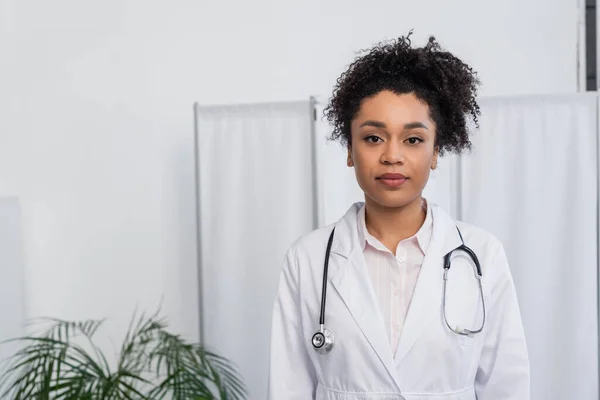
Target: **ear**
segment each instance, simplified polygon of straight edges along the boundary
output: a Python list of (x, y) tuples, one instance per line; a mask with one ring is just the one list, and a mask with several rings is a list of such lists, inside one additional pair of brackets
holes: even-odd
[(438, 167), (437, 166), (439, 155), (439, 147), (436, 147), (434, 151), (434, 154), (432, 162), (431, 169), (434, 170)]
[(348, 146), (347, 159), (347, 166), (350, 167), (354, 167), (354, 164), (352, 154), (352, 150), (350, 146)]

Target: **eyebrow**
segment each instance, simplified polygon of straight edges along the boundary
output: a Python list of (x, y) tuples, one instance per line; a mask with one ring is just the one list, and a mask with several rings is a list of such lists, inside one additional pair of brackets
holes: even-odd
[[(367, 120), (360, 125), (360, 128), (367, 126), (383, 129), (385, 129), (386, 128), (386, 124), (380, 121), (371, 120)], [(404, 124), (404, 129), (410, 129), (423, 128), (427, 130), (429, 130), (427, 126), (421, 122), (412, 122)]]

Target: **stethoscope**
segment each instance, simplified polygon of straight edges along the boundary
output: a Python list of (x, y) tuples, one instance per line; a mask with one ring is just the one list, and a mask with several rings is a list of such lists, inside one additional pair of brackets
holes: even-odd
[[(462, 235), (458, 227), (456, 227), (461, 240), (462, 244), (444, 256), (443, 294), (442, 305), (444, 321), (449, 329), (456, 334), (469, 336), (479, 333), (484, 329), (486, 317), (486, 309), (484, 299), (482, 284), (482, 273), (480, 264), (477, 255), (469, 247), (465, 245)], [(457, 251), (463, 251), (470, 257), (475, 266), (476, 277), (478, 282), (480, 297), (482, 303), (483, 315), (481, 326), (474, 330), (462, 328), (458, 326), (455, 328), (451, 327), (446, 316), (446, 290), (448, 278), (448, 272), (451, 266), (451, 255)], [(325, 255), (322, 289), (320, 314), (319, 321), (319, 330), (312, 337), (311, 341), (313, 347), (318, 354), (327, 354), (333, 349), (335, 342), (335, 336), (333, 331), (325, 327), (325, 314), (326, 294), (328, 275), (328, 266), (335, 229), (334, 227), (329, 237)]]

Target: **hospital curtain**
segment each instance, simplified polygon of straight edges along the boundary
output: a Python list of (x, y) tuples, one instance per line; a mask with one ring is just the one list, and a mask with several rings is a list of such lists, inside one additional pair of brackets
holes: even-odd
[(312, 122), (312, 108), (311, 101), (302, 102), (215, 107), (196, 107), (196, 138), (199, 264), (201, 279), (201, 312), (203, 340), (206, 345), (236, 363), (249, 389), (251, 399), (265, 399), (266, 395), (271, 318), (271, 314), (280, 272), (286, 249), (300, 236), (316, 227)]
[(474, 138), (473, 153), (461, 158), (460, 191), (460, 213), (463, 220), (477, 225), (493, 233), (503, 242), (517, 290), (528, 345), (531, 367), (532, 400), (567, 399), (590, 400), (598, 399), (598, 302), (597, 298), (598, 234), (598, 162), (597, 99), (595, 94), (487, 99), (481, 101), (481, 128)]
[(328, 140), (331, 133), (330, 127), (322, 117), (322, 105), (316, 104), (316, 116), (315, 128), (317, 157), (316, 162), (318, 192), (317, 190), (318, 204), (319, 226), (326, 226), (339, 220), (353, 203), (359, 201), (364, 201), (364, 195), (356, 181), (353, 168), (347, 167), (347, 150), (337, 142)]
[[(482, 98), (480, 128), (473, 137), (473, 153), (459, 157), (443, 156), (424, 193), (430, 202), (439, 204), (453, 216), (489, 230), (504, 243), (518, 295), (529, 349), (532, 377), (532, 399), (598, 399), (598, 164), (598, 114), (596, 93), (558, 96)], [(337, 143), (325, 140), (331, 131), (317, 104), (315, 121), (312, 103), (308, 102), (196, 108), (197, 189), (202, 332), (205, 344), (237, 363), (249, 387), (252, 400), (266, 397), (271, 312), (284, 252), (299, 236), (317, 227), (336, 222), (354, 201), (363, 201), (363, 195), (355, 180), (353, 169), (346, 167), (346, 150)]]
[[(533, 400), (558, 399), (598, 400), (598, 247), (598, 162), (597, 95), (592, 93), (574, 95), (489, 98), (481, 99), (480, 129), (474, 135), (472, 153), (460, 157), (448, 156), (441, 158), (438, 169), (433, 172), (424, 194), (429, 201), (438, 204), (455, 217), (484, 228), (499, 238), (504, 244), (519, 298), (530, 356)], [(321, 212), (321, 225), (334, 222), (342, 216), (352, 202), (364, 199), (355, 181), (352, 169), (346, 167), (346, 153), (340, 145), (323, 140), (332, 130), (324, 121), (317, 125), (318, 170), (320, 179), (319, 204)]]

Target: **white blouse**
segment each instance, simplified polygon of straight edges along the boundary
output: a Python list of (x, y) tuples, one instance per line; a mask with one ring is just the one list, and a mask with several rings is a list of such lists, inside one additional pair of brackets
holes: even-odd
[(372, 283), (384, 321), (392, 351), (395, 352), (402, 330), (416, 283), (432, 233), (433, 220), (431, 209), (424, 200), (423, 206), (426, 210), (426, 218), (423, 225), (415, 235), (400, 242), (397, 247), (395, 256), (383, 244), (369, 233), (366, 227), (365, 214), (365, 205), (359, 210), (358, 219), (359, 223), (358, 228), (359, 240), (363, 247), (363, 252)]

